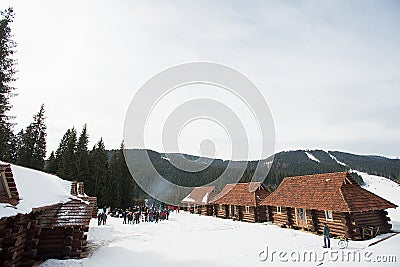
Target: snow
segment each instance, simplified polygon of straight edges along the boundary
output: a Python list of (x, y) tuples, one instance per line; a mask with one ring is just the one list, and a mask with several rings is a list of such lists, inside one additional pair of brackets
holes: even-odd
[(33, 208), (36, 208), (66, 202), (71, 198), (75, 198), (70, 194), (71, 182), (63, 180), (57, 176), (48, 174), (43, 172), (15, 165), (11, 164), (11, 167), (19, 195), (21, 200), (19, 202), (15, 207), (8, 204), (0, 204), (0, 218), (17, 215), (19, 213), (25, 214), (31, 212)]
[(202, 203), (207, 203), (208, 202), (208, 198), (209, 194), (208, 191), (204, 196), (202, 200)]
[(170, 158), (162, 156), (161, 155), (161, 159), (163, 159), (169, 161), (170, 161)]
[[(366, 260), (376, 260), (378, 256), (394, 256), (400, 262), (400, 235), (389, 238), (375, 245), (368, 247), (374, 242), (386, 237), (393, 235), (392, 233), (379, 236), (373, 239), (364, 241), (350, 241), (348, 248), (342, 250), (338, 248), (337, 239), (331, 239), (332, 250), (322, 248), (323, 238), (317, 235), (297, 230), (283, 228), (267, 223), (247, 223), (206, 216), (200, 216), (182, 212), (178, 214), (171, 213), (170, 220), (157, 223), (141, 223), (137, 225), (122, 225), (122, 219), (109, 217), (107, 226), (97, 226), (97, 220), (92, 220), (88, 236), (89, 244), (93, 249), (90, 256), (84, 259), (56, 260), (47, 260), (40, 267), (93, 266), (99, 267), (120, 266), (133, 266), (196, 267), (205, 266), (209, 267), (236, 266), (287, 266), (291, 265), (300, 266), (381, 266), (383, 263), (371, 262)], [(400, 189), (398, 185), (385, 178), (358, 172), (367, 184), (363, 187), (399, 205), (400, 201)], [(292, 253), (301, 255), (311, 251), (317, 255), (317, 260), (294, 262), (289, 255), (278, 257), (280, 252)], [(398, 210), (388, 209), (389, 213), (396, 230), (399, 230), (400, 218)], [(361, 262), (347, 262), (344, 256), (348, 253), (361, 255)], [(276, 252), (274, 260), (271, 260), (271, 253), (265, 262), (261, 260), (267, 249), (269, 253)], [(390, 263), (386, 262), (383, 266), (398, 266), (396, 262)], [(336, 262), (331, 262), (335, 257), (339, 257)]]
[(192, 198), (190, 198), (190, 195), (187, 196), (181, 201), (186, 202), (194, 202), (196, 201)]
[(339, 161), (337, 158), (329, 153), (328, 154), (329, 156), (339, 164), (343, 166), (347, 166), (348, 165), (344, 163)]
[(305, 153), (309, 159), (314, 160), (312, 161), (320, 162), (320, 160), (318, 160), (315, 156), (308, 152), (305, 152)]

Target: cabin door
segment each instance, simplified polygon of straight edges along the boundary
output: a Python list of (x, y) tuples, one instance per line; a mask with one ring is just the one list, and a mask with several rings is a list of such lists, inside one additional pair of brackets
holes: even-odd
[(236, 214), (235, 213), (235, 206), (234, 205), (230, 205), (230, 217), (233, 218), (234, 218)]
[(300, 227), (306, 227), (307, 225), (306, 214), (306, 210), (302, 208), (296, 208), (296, 217), (297, 225)]

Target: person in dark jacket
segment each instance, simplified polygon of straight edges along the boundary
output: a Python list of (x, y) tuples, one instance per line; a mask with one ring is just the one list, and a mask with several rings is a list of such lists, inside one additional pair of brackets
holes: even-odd
[(328, 226), (325, 221), (324, 225), (324, 229), (323, 233), (324, 237), (324, 248), (330, 248), (330, 230), (329, 226)]
[(122, 215), (123, 217), (123, 224), (126, 224), (127, 222), (127, 211), (123, 211)]
[(98, 217), (98, 225), (99, 227), (102, 223), (102, 219), (103, 219), (102, 213), (99, 213), (97, 217)]
[(103, 225), (106, 225), (107, 215), (108, 214), (104, 213), (102, 215), (102, 219)]

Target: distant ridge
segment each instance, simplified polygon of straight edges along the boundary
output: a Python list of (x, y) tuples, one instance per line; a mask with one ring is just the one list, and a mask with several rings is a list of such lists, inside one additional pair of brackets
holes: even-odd
[[(275, 154), (273, 163), (270, 171), (267, 177), (258, 177), (264, 180), (264, 184), (273, 188), (277, 187), (284, 177), (331, 172), (336, 172), (356, 170), (367, 173), (384, 177), (396, 181), (400, 174), (400, 160), (387, 158), (382, 156), (368, 155), (359, 155), (338, 151), (316, 150), (303, 150), (283, 151)], [(202, 158), (202, 157), (184, 154), (184, 157), (191, 160), (196, 160), (197, 164), (203, 164), (211, 160), (212, 164), (203, 171), (193, 173), (180, 170), (171, 164), (166, 154), (146, 149), (132, 149), (128, 150), (130, 157), (140, 160), (140, 154), (147, 153), (152, 161), (159, 174), (173, 183), (185, 186), (200, 186), (211, 182), (220, 175), (231, 161), (218, 159)], [(255, 161), (232, 161), (233, 167), (236, 164), (240, 165), (246, 162), (247, 167), (241, 181), (246, 182), (250, 181), (255, 169), (258, 163), (262, 168), (266, 168), (268, 159)], [(135, 175), (149, 175), (150, 171), (145, 168), (139, 168), (135, 171)], [(361, 176), (354, 174), (354, 178), (361, 184), (363, 183)], [(110, 158), (116, 150), (112, 150), (107, 152)], [(230, 172), (235, 173), (235, 167)]]

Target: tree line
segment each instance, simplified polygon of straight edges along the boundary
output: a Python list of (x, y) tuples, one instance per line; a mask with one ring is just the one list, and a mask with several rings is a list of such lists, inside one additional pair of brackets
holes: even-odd
[(15, 133), (15, 117), (9, 114), (12, 107), (11, 100), (16, 94), (13, 84), (16, 80), (17, 64), (15, 57), (17, 44), (13, 39), (11, 27), (15, 15), (13, 9), (10, 7), (0, 12), (0, 160), (26, 167), (55, 174), (66, 180), (77, 180), (85, 182), (86, 194), (98, 197), (99, 205), (110, 205), (116, 207), (128, 207), (132, 202), (135, 191), (135, 184), (125, 163), (123, 152), (123, 142), (119, 150), (109, 159), (102, 138), (89, 151), (88, 147), (89, 139), (86, 124), (78, 136), (74, 128), (68, 129), (62, 138), (56, 152), (51, 152), (50, 157), (46, 161), (46, 145), (47, 129), (44, 103), (42, 104), (38, 113), (33, 116), (33, 121), (25, 128)]
[(46, 135), (45, 112), (44, 105), (42, 104), (38, 113), (33, 116), (33, 122), (28, 125), (25, 129), (21, 129), (18, 133), (14, 133), (15, 124), (13, 121), (15, 116), (8, 114), (12, 107), (11, 98), (15, 96), (15, 88), (12, 83), (16, 81), (16, 76), (17, 71), (16, 67), (17, 63), (14, 56), (17, 44), (13, 39), (10, 25), (13, 21), (15, 15), (12, 8), (8, 8), (0, 13), (0, 159), (5, 161), (40, 170), (44, 169), (46, 150)]
[(126, 165), (123, 152), (124, 146), (122, 141), (120, 149), (115, 152), (109, 160), (108, 153), (102, 138), (89, 150), (88, 146), (89, 142), (89, 136), (87, 130), (87, 126), (85, 123), (79, 135), (74, 127), (65, 132), (56, 151), (51, 152), (45, 167), (45, 171), (56, 175), (64, 179), (72, 181), (77, 180), (85, 183), (85, 191), (88, 195), (97, 197), (99, 206), (127, 207), (132, 203), (136, 186), (132, 177)]

